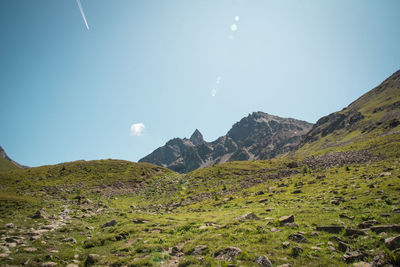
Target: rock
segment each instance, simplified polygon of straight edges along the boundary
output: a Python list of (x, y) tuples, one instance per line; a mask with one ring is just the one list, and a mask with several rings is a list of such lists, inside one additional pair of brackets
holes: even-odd
[(338, 249), (339, 251), (346, 252), (350, 250), (350, 249), (349, 245), (341, 241), (339, 241), (338, 244)]
[(356, 251), (349, 251), (344, 254), (343, 259), (344, 259), (346, 263), (350, 263), (356, 261), (356, 260), (360, 260), (364, 257), (363, 256), (360, 252)]
[(257, 201), (260, 203), (264, 203), (268, 201), (268, 199), (264, 198), (266, 199), (261, 199)]
[(280, 232), (281, 230), (277, 228), (274, 227), (270, 229), (270, 232)]
[(293, 228), (298, 228), (299, 227), (296, 223), (292, 222), (288, 223), (283, 224), (283, 226), (287, 226)]
[(45, 262), (44, 264), (43, 262), (41, 266), (46, 267), (58, 266), (57, 265), (57, 263), (53, 262)]
[(303, 250), (302, 248), (296, 246), (292, 248), (292, 250), (291, 254), (295, 257), (299, 255)]
[(32, 215), (30, 216), (29, 217), (33, 219), (49, 219), (49, 215), (44, 211), (42, 210), (40, 210), (38, 211)]
[(383, 172), (379, 175), (381, 176), (379, 177), (390, 176), (393, 174), (391, 172)]
[(177, 256), (177, 255), (181, 254), (181, 249), (176, 246), (175, 246), (171, 248), (169, 254), (172, 256)]
[(292, 194), (297, 194), (302, 193), (302, 191), (298, 189), (298, 190), (293, 191)]
[(363, 262), (356, 262), (358, 263), (354, 263), (353, 266), (354, 267), (371, 267), (373, 266), (369, 263)]
[(345, 199), (342, 197), (335, 197), (331, 200), (331, 204), (335, 205), (339, 205), (340, 203), (345, 202)]
[(279, 221), (281, 225), (285, 224), (286, 223), (290, 223), (294, 222), (294, 215), (291, 215), (287, 216), (283, 216), (279, 218)]
[(285, 242), (282, 243), (282, 247), (284, 248), (288, 248), (290, 246), (290, 242), (285, 241)]
[(209, 249), (210, 248), (206, 245), (199, 245), (195, 247), (192, 253), (194, 255), (203, 255), (207, 254), (207, 253)]
[(375, 220), (369, 220), (358, 224), (358, 226), (360, 229), (364, 229), (372, 227), (374, 225), (380, 224), (379, 223), (379, 222)]
[(312, 246), (311, 249), (316, 251), (320, 251), (322, 249), (319, 247)]
[(132, 220), (133, 223), (138, 224), (142, 224), (148, 222), (148, 221), (141, 219), (136, 218)]
[(12, 223), (8, 223), (3, 226), (6, 228), (14, 228), (14, 224)]
[(316, 229), (318, 231), (324, 231), (330, 233), (339, 233), (346, 228), (343, 226), (339, 226), (333, 225), (331, 226), (317, 226)]
[(339, 217), (341, 218), (350, 219), (348, 220), (353, 220), (354, 218), (354, 216), (350, 216), (345, 214), (340, 214)]
[(116, 220), (112, 220), (108, 222), (107, 222), (102, 226), (103, 228), (108, 227), (114, 226), (118, 223), (117, 222)]
[(255, 261), (259, 266), (272, 267), (272, 263), (271, 262), (268, 258), (269, 257), (262, 255), (264, 256), (260, 256), (255, 259)]
[(300, 243), (306, 243), (308, 242), (306, 238), (305, 238), (303, 234), (299, 233), (294, 233), (290, 235), (289, 236), (288, 238), (293, 241)]
[(396, 232), (400, 232), (400, 224), (393, 224), (391, 225), (378, 225), (370, 227), (371, 231), (378, 233), (391, 231)]
[(283, 264), (281, 265), (276, 266), (278, 267), (291, 267), (291, 265), (289, 264)]
[(237, 221), (250, 220), (259, 220), (261, 219), (252, 212), (247, 214), (246, 214), (235, 218), (233, 221)]
[(331, 252), (336, 252), (336, 249), (332, 246), (328, 246), (327, 249)]
[(344, 235), (347, 236), (354, 236), (365, 235), (366, 233), (364, 231), (356, 229), (348, 228), (346, 228), (345, 231)]
[(391, 212), (394, 213), (400, 213), (400, 208), (396, 207), (392, 209)]
[(27, 252), (33, 252), (37, 251), (37, 248), (31, 247), (28, 247), (24, 248), (24, 251)]
[(94, 264), (100, 260), (100, 256), (97, 254), (89, 254), (86, 259), (85, 264), (85, 266), (89, 265), (93, 265)]
[(75, 264), (69, 264), (65, 267), (79, 267), (79, 265)]
[(264, 191), (259, 191), (254, 194), (256, 196), (265, 194)]
[(397, 236), (385, 239), (385, 244), (388, 248), (392, 250), (399, 249), (400, 247), (400, 235), (397, 235)]
[(236, 247), (227, 247), (227, 248), (220, 250), (214, 253), (214, 257), (218, 260), (220, 261), (223, 260), (231, 260), (242, 253), (241, 249), (240, 249)]
[(61, 241), (64, 242), (71, 242), (75, 244), (77, 243), (76, 239), (72, 238), (71, 236), (70, 238), (66, 238)]

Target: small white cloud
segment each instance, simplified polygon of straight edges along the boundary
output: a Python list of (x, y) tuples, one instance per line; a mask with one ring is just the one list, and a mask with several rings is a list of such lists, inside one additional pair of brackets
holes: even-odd
[(142, 136), (145, 129), (146, 128), (144, 124), (142, 123), (134, 123), (136, 124), (132, 124), (130, 128), (130, 135), (135, 136)]

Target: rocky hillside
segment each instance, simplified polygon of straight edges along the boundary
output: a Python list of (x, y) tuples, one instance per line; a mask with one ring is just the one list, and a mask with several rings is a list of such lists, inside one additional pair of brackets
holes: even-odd
[(367, 142), (371, 143), (370, 146), (376, 146), (370, 142), (384, 136), (386, 140), (391, 137), (400, 134), (400, 69), (375, 88), (366, 93), (342, 110), (328, 115), (319, 119), (309, 132), (304, 138), (297, 153), (309, 154), (314, 152), (321, 153), (337, 150), (351, 144), (353, 150), (355, 143), (360, 146), (365, 146)]
[(0, 145), (0, 171), (5, 171), (22, 168), (26, 168), (26, 167), (21, 165), (14, 161), (10, 158), (8, 156), (2, 147)]
[(312, 127), (311, 123), (290, 118), (282, 118), (261, 112), (254, 112), (233, 125), (227, 134), (212, 142), (208, 142), (204, 141), (202, 134), (196, 129), (189, 139), (185, 138), (184, 139), (176, 138), (167, 142), (165, 146), (159, 148), (147, 156), (138, 161), (141, 162), (146, 162), (166, 167), (177, 172), (184, 173), (194, 170), (201, 167), (211, 166), (213, 164), (239, 160), (268, 159), (280, 154), (290, 151), (298, 145), (302, 136), (308, 132)]

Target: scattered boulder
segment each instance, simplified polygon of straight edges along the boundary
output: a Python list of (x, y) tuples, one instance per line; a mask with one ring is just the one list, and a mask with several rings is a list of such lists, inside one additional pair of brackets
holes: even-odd
[(260, 256), (255, 259), (255, 261), (259, 266), (268, 267), (272, 267), (272, 263), (271, 262), (268, 258), (269, 257), (262, 255), (264, 256)]
[(396, 207), (392, 209), (391, 212), (394, 213), (400, 213), (400, 208), (398, 207)]
[(396, 232), (400, 232), (400, 224), (393, 224), (391, 225), (378, 225), (370, 227), (371, 231), (378, 233), (391, 231)]
[(345, 261), (345, 262), (349, 263), (353, 262), (357, 260), (361, 260), (363, 257), (363, 256), (360, 252), (356, 251), (348, 251), (344, 254), (343, 258)]
[(290, 242), (286, 241), (282, 243), (282, 247), (284, 248), (288, 248), (290, 246)]
[(252, 220), (259, 220), (261, 219), (252, 212), (247, 214), (246, 214), (235, 218), (233, 221), (237, 221)]
[(224, 249), (222, 249), (214, 253), (214, 257), (218, 260), (220, 261), (225, 260), (231, 260), (242, 253), (242, 250), (236, 247), (228, 247)]
[(259, 191), (254, 194), (256, 196), (265, 194), (264, 191)]
[(316, 229), (318, 231), (324, 231), (330, 233), (339, 233), (346, 228), (343, 226), (333, 225), (331, 226), (317, 226)]
[(64, 242), (71, 242), (75, 244), (77, 243), (76, 239), (72, 238), (71, 236), (70, 238), (66, 238), (61, 241)]
[(24, 248), (24, 251), (27, 252), (33, 252), (37, 251), (37, 248), (33, 247), (28, 247)]
[(339, 217), (341, 218), (350, 219), (348, 220), (353, 220), (354, 218), (354, 216), (350, 216), (345, 214), (340, 214)]
[(366, 233), (364, 231), (356, 229), (348, 228), (346, 228), (345, 231), (344, 235), (347, 236), (356, 236), (365, 235)]
[(350, 250), (350, 246), (347, 244), (341, 241), (339, 241), (338, 244), (338, 250), (344, 252), (346, 252)]
[(14, 228), (14, 224), (12, 223), (8, 223), (3, 226), (6, 228)]
[(358, 227), (361, 229), (371, 228), (374, 224), (375, 225), (379, 224), (379, 222), (375, 220), (369, 220), (358, 224)]
[(303, 250), (302, 248), (295, 246), (296, 247), (292, 247), (291, 255), (295, 257), (299, 255)]
[(289, 236), (288, 238), (293, 241), (300, 243), (306, 243), (308, 242), (306, 238), (305, 238), (303, 234), (299, 233), (294, 233), (290, 235)]
[(100, 256), (97, 254), (89, 254), (86, 259), (85, 264), (85, 266), (92, 265), (96, 263), (100, 260)]
[(57, 263), (53, 262), (45, 262), (44, 264), (43, 262), (41, 266), (46, 267), (58, 266), (57, 265)]
[(374, 265), (369, 264), (371, 263), (361, 262), (356, 262), (358, 263), (354, 263), (353, 266), (354, 267), (371, 267)]
[(343, 197), (337, 196), (339, 197), (335, 197), (331, 200), (331, 204), (335, 205), (339, 205), (340, 203), (345, 202), (345, 199)]
[(288, 223), (290, 223), (294, 222), (294, 215), (290, 215), (288, 216), (283, 216), (279, 218), (279, 221), (281, 225)]
[(385, 244), (388, 248), (392, 250), (399, 249), (400, 247), (400, 235), (397, 236), (385, 239)]
[(44, 211), (42, 210), (40, 210), (38, 211), (32, 215), (29, 216), (30, 218), (35, 219), (49, 219), (49, 215)]
[(117, 222), (116, 220), (112, 220), (108, 222), (107, 222), (102, 226), (103, 228), (108, 227), (114, 226), (118, 223)]
[(194, 255), (203, 255), (207, 254), (207, 253), (209, 249), (210, 248), (206, 245), (199, 245), (195, 247), (192, 253)]

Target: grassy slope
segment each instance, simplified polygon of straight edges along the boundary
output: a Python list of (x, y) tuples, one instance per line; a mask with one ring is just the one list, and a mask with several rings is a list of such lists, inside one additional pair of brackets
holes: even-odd
[(0, 172), (5, 171), (14, 170), (19, 169), (18, 166), (17, 166), (13, 163), (12, 162), (2, 158), (0, 158)]
[[(298, 156), (322, 155), (328, 152), (366, 149), (370, 149), (379, 152), (385, 145), (386, 147), (395, 146), (400, 152), (400, 124), (396, 127), (389, 127), (390, 122), (394, 120), (400, 120), (400, 105), (394, 106), (392, 104), (400, 102), (400, 71), (398, 71), (374, 89), (368, 92), (352, 103), (347, 108), (335, 113), (340, 114), (348, 114), (352, 112), (360, 112), (364, 118), (353, 125), (350, 125), (342, 129), (339, 129), (323, 137), (320, 132), (317, 136), (317, 140), (305, 143), (296, 151), (292, 154)], [(327, 122), (320, 125), (316, 125), (308, 135), (311, 135), (328, 126), (330, 122)]]

